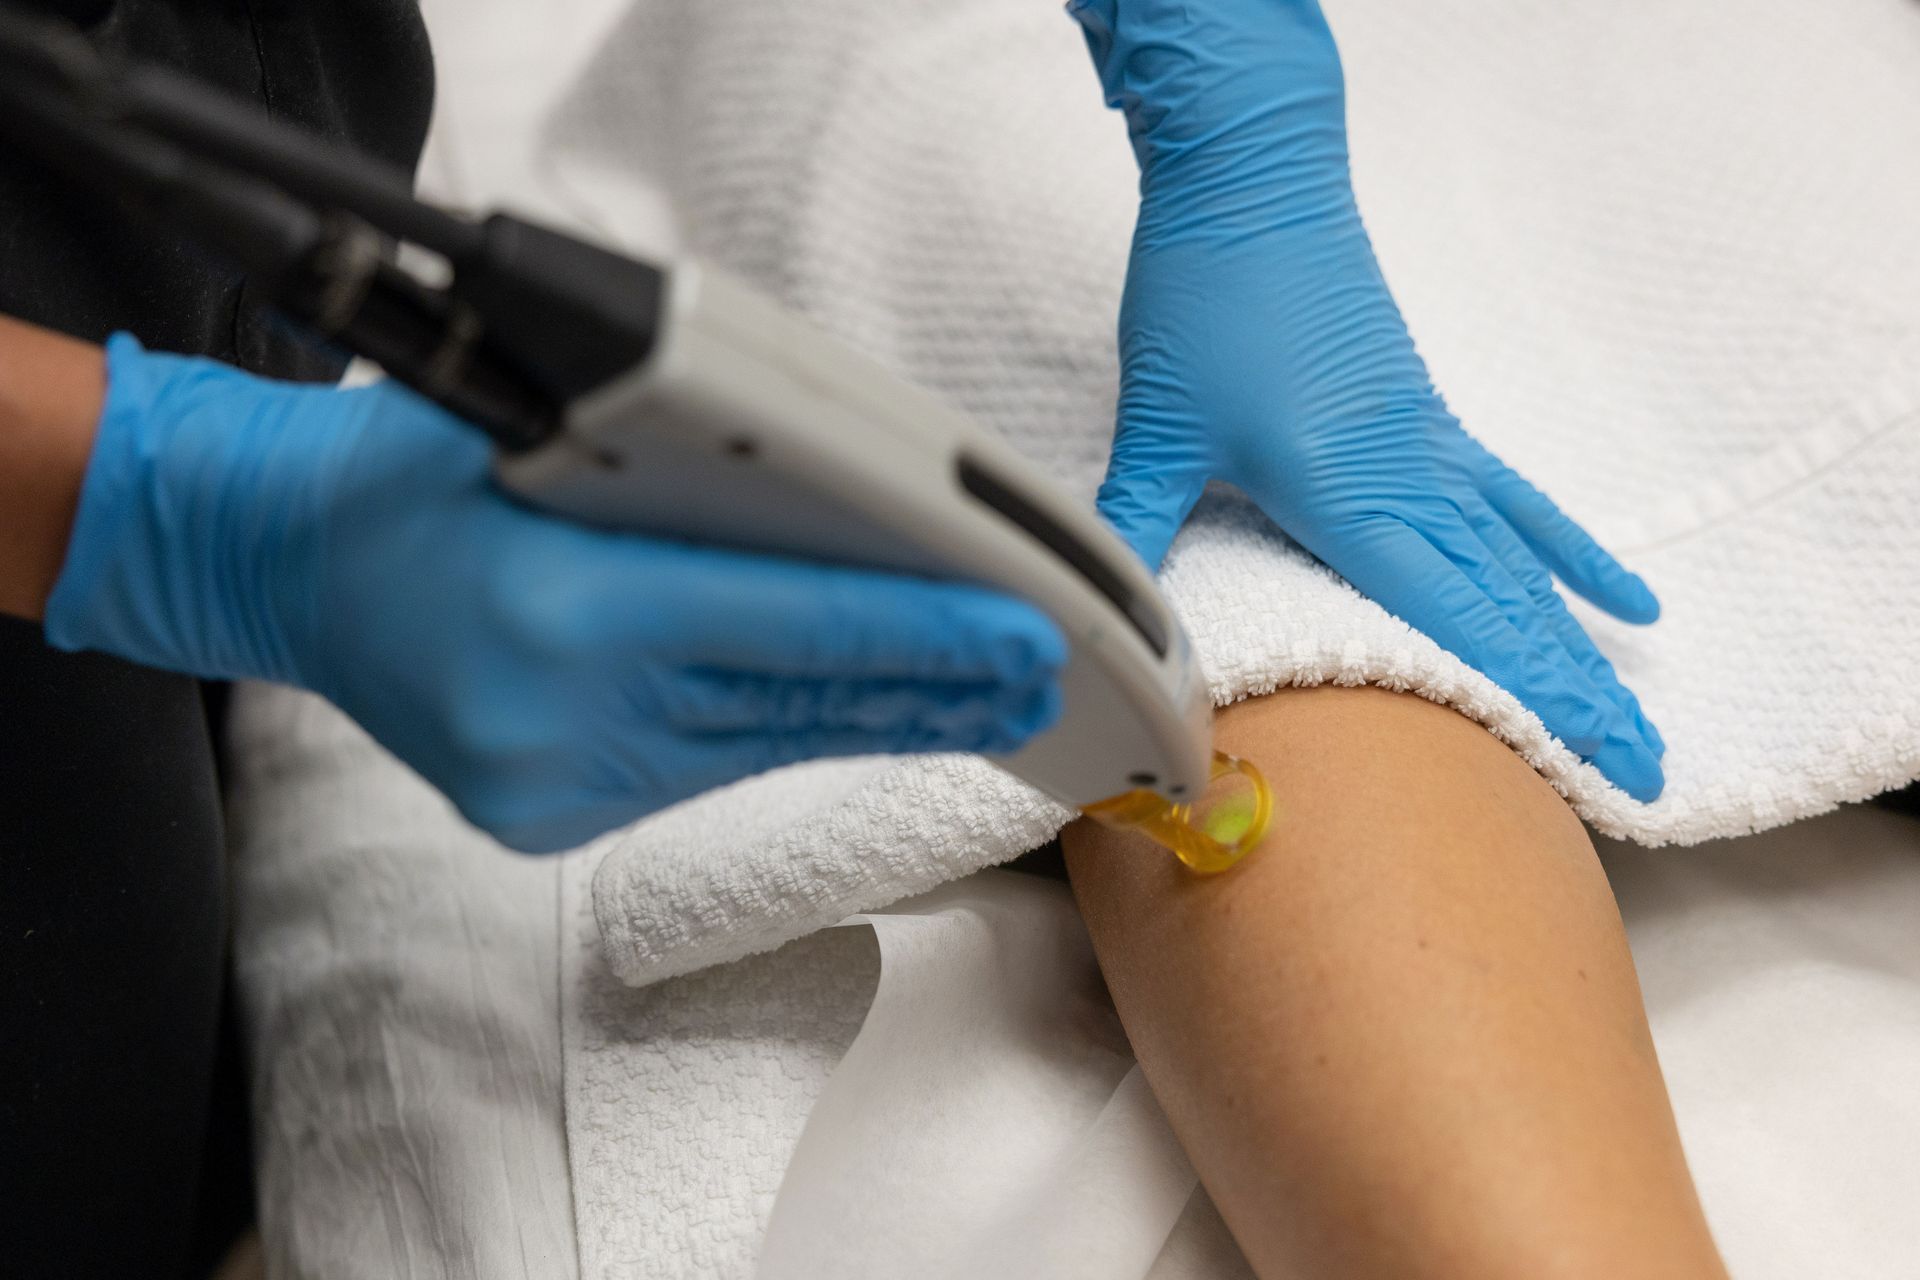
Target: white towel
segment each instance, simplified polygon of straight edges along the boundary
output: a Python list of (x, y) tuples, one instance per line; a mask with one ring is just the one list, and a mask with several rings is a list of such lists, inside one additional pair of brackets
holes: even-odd
[[(1177, 546), (1163, 582), (1195, 638), (1218, 702), (1319, 682), (1383, 684), (1453, 705), (1513, 745), (1601, 832), (1655, 845), (1763, 829), (1895, 786), (1920, 768), (1920, 242), (1920, 7), (1883, 0), (1634, 0), (1598, 7), (1529, 0), (1425, 0), (1420, 4), (1327, 3), (1348, 63), (1357, 184), (1388, 273), (1443, 390), (1471, 430), (1546, 489), (1653, 583), (1667, 616), (1644, 632), (1578, 611), (1671, 743), (1666, 795), (1643, 807), (1607, 785), (1506, 694), (1350, 590), (1230, 494), (1211, 497)], [(553, 175), (597, 225), (612, 232), (656, 217), (664, 193), (695, 247), (742, 270), (829, 329), (980, 416), (1078, 492), (1091, 495), (1105, 458), (1116, 377), (1111, 337), (1135, 198), (1123, 123), (1103, 108), (1076, 29), (1052, 6), (1027, 0), (819, 0), (784, 6), (653, 0), (635, 5), (549, 129)], [(633, 828), (601, 863), (593, 888), (611, 967), (636, 985), (758, 950), (1020, 853), (1050, 837), (1066, 813), (975, 759), (830, 763), (748, 783)]]

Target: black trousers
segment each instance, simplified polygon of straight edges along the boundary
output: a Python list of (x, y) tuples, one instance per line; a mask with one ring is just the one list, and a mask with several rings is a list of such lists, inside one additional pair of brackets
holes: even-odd
[(0, 625), (0, 775), (7, 795), (0, 833), (0, 1216), (9, 1224), (0, 1239), (6, 1273), (27, 1276), (177, 1276), (187, 1266), (204, 1153), (220, 1016), (226, 931), (218, 794), (207, 720), (197, 683), (94, 655), (65, 655), (46, 649), (35, 626), (7, 618)]

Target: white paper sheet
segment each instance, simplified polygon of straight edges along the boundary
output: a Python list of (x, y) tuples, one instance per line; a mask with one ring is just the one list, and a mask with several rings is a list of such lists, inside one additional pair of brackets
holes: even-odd
[(805, 1280), (826, 1275), (992, 1276), (1004, 1280), (1146, 1276), (1195, 1192), (1196, 1178), (1135, 1064), (1068, 892), (1055, 881), (989, 871), (882, 914), (859, 916), (847, 923), (872, 926), (881, 946), (882, 970), (875, 1001), (860, 1034), (814, 1107), (775, 1204), (760, 1258), (761, 1280)]

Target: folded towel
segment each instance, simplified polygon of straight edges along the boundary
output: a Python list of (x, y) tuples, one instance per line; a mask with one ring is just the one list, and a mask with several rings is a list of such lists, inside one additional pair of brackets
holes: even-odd
[[(1195, 640), (1220, 703), (1291, 685), (1380, 683), (1454, 706), (1510, 743), (1600, 831), (1653, 845), (1761, 830), (1920, 776), (1920, 244), (1920, 7), (1878, 0), (1629, 0), (1599, 8), (1529, 0), (1439, 0), (1396, 6), (1327, 2), (1348, 63), (1357, 185), (1387, 271), (1443, 389), (1471, 431), (1550, 492), (1655, 586), (1667, 616), (1643, 632), (1576, 609), (1669, 740), (1667, 794), (1644, 807), (1606, 785), (1509, 696), (1347, 588), (1230, 492), (1211, 495), (1175, 548), (1163, 582)], [(1075, 490), (1091, 496), (1105, 459), (1117, 373), (1111, 341), (1135, 198), (1122, 122), (1104, 110), (1073, 24), (1032, 0), (821, 0), (786, 6), (645, 0), (618, 25), (548, 129), (550, 177), (584, 219), (606, 231), (653, 225), (669, 201), (694, 248), (730, 264), (846, 340), (978, 415)], [(640, 825), (614, 840), (592, 883), (609, 965), (635, 985), (751, 953), (1019, 853), (1046, 840), (1069, 815), (977, 759), (945, 758), (819, 764), (742, 784)]]

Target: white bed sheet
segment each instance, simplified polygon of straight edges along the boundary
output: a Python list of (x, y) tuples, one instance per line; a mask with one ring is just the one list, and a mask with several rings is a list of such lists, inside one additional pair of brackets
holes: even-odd
[(1920, 1275), (1920, 906), (1920, 822), (1882, 809), (1857, 806), (1783, 829), (1676, 853), (1605, 842), (1601, 851), (1627, 923), (1656, 1041), (1702, 1201), (1735, 1277), (1747, 1280), (1821, 1276), (1879, 1280)]

